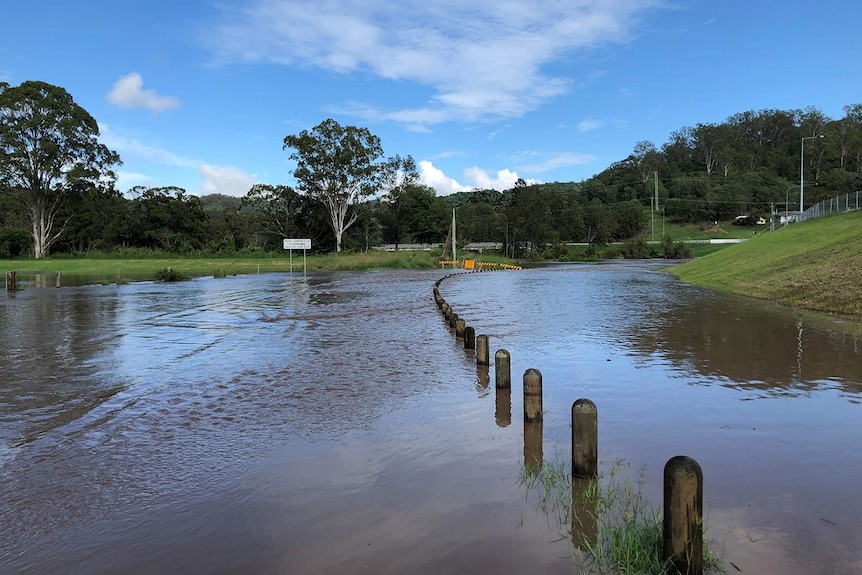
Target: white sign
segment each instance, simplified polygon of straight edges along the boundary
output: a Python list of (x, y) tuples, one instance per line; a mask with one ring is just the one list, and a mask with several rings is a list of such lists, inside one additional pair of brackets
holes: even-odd
[(298, 249), (309, 250), (311, 249), (311, 239), (283, 239), (283, 248), (286, 250)]

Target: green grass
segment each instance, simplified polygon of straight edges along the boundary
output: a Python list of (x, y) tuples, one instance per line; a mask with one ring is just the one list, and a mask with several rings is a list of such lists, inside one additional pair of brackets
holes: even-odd
[[(633, 481), (627, 478), (629, 467), (624, 461), (617, 461), (606, 477), (597, 479), (571, 479), (567, 465), (556, 460), (536, 468), (522, 467), (520, 483), (538, 494), (538, 507), (558, 524), (562, 537), (571, 540), (578, 573), (593, 573), (601, 575), (662, 575), (668, 571), (669, 562), (663, 559), (662, 546), (662, 510), (648, 502), (642, 492), (645, 477), (642, 468)], [(704, 562), (707, 573), (724, 573), (722, 559), (705, 540), (704, 549)]]
[(841, 315), (862, 322), (862, 299), (858, 296), (862, 281), (862, 211), (816, 219), (784, 227), (772, 232), (760, 234), (746, 242), (729, 246), (716, 252), (670, 269), (672, 274), (684, 281), (692, 284), (778, 302), (790, 306)]
[[(0, 271), (36, 271), (59, 272), (63, 275), (75, 275), (113, 278), (154, 279), (159, 271), (170, 268), (179, 274), (189, 277), (215, 276), (222, 277), (229, 275), (291, 271), (290, 258), (284, 254), (279, 257), (188, 257), (159, 254), (160, 257), (114, 258), (102, 256), (81, 258), (53, 257), (37, 260), (0, 260)], [(307, 268), (309, 272), (316, 271), (364, 270), (385, 268), (392, 269), (431, 269), (439, 267), (439, 257), (428, 252), (379, 252), (373, 251), (368, 253), (307, 255)], [(293, 271), (303, 271), (302, 252), (293, 254)]]

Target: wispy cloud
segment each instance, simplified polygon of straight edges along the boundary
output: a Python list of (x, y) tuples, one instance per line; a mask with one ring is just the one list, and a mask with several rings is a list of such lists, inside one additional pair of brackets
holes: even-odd
[(197, 160), (181, 156), (159, 147), (145, 144), (135, 138), (123, 135), (113, 131), (109, 125), (99, 123), (100, 141), (109, 148), (124, 154), (131, 154), (139, 158), (161, 164), (182, 167), (196, 167), (201, 163)]
[(591, 131), (599, 128), (603, 126), (603, 122), (600, 120), (589, 118), (577, 123), (577, 129), (578, 133), (583, 133)]
[(640, 15), (660, 4), (655, 0), (553, 0), (537, 4), (530, 0), (427, 1), (407, 0), (397, 3), (380, 0), (353, 2), (342, 0), (249, 0), (242, 8), (226, 7), (219, 21), (207, 28), (206, 39), (217, 63), (225, 64), (266, 62), (299, 68), (318, 68), (338, 73), (365, 72), (387, 80), (412, 82), (433, 89), (430, 99), (396, 110), (372, 102), (347, 104), (341, 109), (365, 119), (385, 119), (402, 123), (415, 130), (448, 121), (477, 121), (519, 117), (567, 91), (573, 78), (555, 66), (573, 53), (606, 44), (627, 42)]
[[(131, 156), (137, 159), (158, 164), (183, 168), (192, 168), (197, 170), (201, 183), (196, 193), (203, 195), (215, 193), (236, 196), (244, 196), (257, 181), (254, 175), (249, 174), (236, 167), (213, 165), (197, 159), (181, 156), (163, 148), (142, 143), (135, 138), (115, 133), (107, 124), (99, 124), (101, 142), (124, 156)], [(154, 182), (153, 179), (144, 174), (136, 172), (118, 172), (118, 188), (127, 189), (135, 185), (173, 185), (173, 182)]]
[(550, 156), (541, 161), (535, 163), (518, 166), (518, 169), (527, 173), (541, 173), (560, 168), (570, 166), (584, 165), (594, 162), (597, 158), (591, 154), (568, 153), (557, 153)]
[(596, 156), (589, 154), (566, 152), (547, 152), (532, 150), (523, 150), (504, 158), (505, 163), (515, 167), (518, 172), (529, 174), (537, 174), (564, 167), (589, 164), (596, 161)]
[(178, 107), (180, 102), (176, 98), (158, 95), (154, 90), (143, 90), (143, 78), (139, 73), (133, 72), (118, 79), (107, 96), (109, 102), (120, 107), (149, 109), (156, 112), (160, 112)]

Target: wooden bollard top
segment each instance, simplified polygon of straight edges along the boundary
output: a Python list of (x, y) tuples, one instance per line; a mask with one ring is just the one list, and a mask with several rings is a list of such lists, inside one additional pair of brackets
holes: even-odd
[(675, 456), (668, 461), (664, 469), (664, 488), (663, 549), (664, 557), (671, 560), (670, 573), (682, 573), (686, 575), (704, 575), (703, 550), (703, 474), (700, 466), (693, 458), (685, 456)]
[(597, 408), (594, 402), (585, 398), (580, 398), (573, 403), (572, 408), (572, 474), (576, 477), (593, 477), (597, 476), (598, 458), (598, 431)]
[(525, 371), (523, 378), (524, 412), (525, 421), (533, 422), (542, 421), (543, 417), (542, 394), (542, 373), (537, 369), (531, 368)]

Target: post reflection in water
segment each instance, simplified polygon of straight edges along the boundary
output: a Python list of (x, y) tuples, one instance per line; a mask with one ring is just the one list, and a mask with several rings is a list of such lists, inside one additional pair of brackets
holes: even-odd
[(802, 369), (803, 347), (803, 324), (800, 319), (797, 323), (797, 380), (802, 382), (803, 376)]
[(489, 393), (489, 383), (490, 381), (489, 366), (478, 365), (477, 368), (477, 378), (476, 387), (479, 398), (486, 397)]
[(572, 501), (571, 524), (571, 537), (574, 545), (583, 550), (595, 547), (597, 540), (598, 528), (596, 491), (598, 487), (598, 478), (588, 478), (572, 477)]
[(511, 424), (511, 389), (507, 388), (496, 388), (495, 407), (495, 419), (497, 426), (504, 428)]
[(524, 464), (525, 468), (531, 471), (536, 472), (540, 470), (543, 464), (543, 421), (538, 421), (530, 422), (524, 421)]

